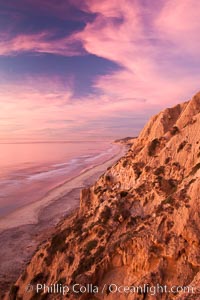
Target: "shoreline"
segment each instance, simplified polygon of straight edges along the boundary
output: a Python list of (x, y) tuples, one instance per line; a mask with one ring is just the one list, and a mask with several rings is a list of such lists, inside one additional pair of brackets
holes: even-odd
[(60, 185), (48, 192), (46, 196), (42, 199), (19, 209), (0, 220), (0, 242), (5, 246), (0, 249), (0, 288), (4, 293), (9, 289), (11, 284), (17, 279), (30, 259), (41, 243), (51, 236), (56, 225), (76, 209), (80, 206), (80, 190), (85, 187), (94, 183), (103, 172), (127, 152), (127, 147), (120, 145), (119, 150), (116, 154), (107, 160), (95, 166), (91, 166), (78, 175)]
[(100, 173), (106, 170), (107, 167), (112, 164), (122, 156), (126, 153), (126, 147), (121, 146), (116, 154), (107, 160), (97, 165), (91, 166), (84, 170), (79, 174), (68, 180), (58, 185), (54, 188), (47, 192), (45, 196), (41, 198), (41, 199), (26, 205), (19, 208), (9, 214), (5, 216), (0, 219), (0, 233), (5, 230), (24, 225), (37, 224), (38, 220), (38, 216), (40, 212), (53, 202), (55, 202), (74, 189), (83, 187), (84, 182), (88, 177), (95, 176), (95, 173)]

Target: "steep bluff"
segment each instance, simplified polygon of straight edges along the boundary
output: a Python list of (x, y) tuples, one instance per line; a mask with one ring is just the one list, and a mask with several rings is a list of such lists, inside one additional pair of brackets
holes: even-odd
[[(157, 284), (170, 286), (189, 286), (200, 287), (200, 92), (189, 101), (167, 109), (152, 118), (144, 128), (138, 138), (133, 140), (133, 144), (124, 157), (106, 171), (93, 186), (81, 192), (80, 201), (80, 208), (58, 225), (52, 238), (43, 244), (34, 256), (24, 272), (10, 291), (10, 299), (84, 299), (88, 300), (97, 299), (119, 300), (128, 299), (200, 299), (196, 290), (192, 293), (165, 293), (153, 295), (146, 292), (116, 294), (109, 289), (109, 285), (113, 283), (120, 286), (140, 286), (148, 283), (153, 286)], [(65, 296), (58, 294), (37, 293), (33, 291), (25, 292), (27, 285), (35, 286), (37, 283), (49, 285), (54, 283), (71, 286), (76, 283), (84, 285), (90, 284), (97, 285), (101, 291), (106, 284), (106, 290), (102, 293), (69, 293)]]

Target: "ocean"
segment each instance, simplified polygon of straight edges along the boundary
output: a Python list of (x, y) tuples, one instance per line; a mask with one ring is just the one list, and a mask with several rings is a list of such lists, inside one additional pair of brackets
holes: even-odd
[(119, 146), (108, 142), (75, 141), (71, 142), (50, 142), (27, 143), (4, 144), (0, 144), (0, 218), (10, 214), (17, 209), (41, 199), (43, 197), (51, 190), (57, 186), (73, 178), (86, 170), (103, 162), (108, 160), (116, 154), (119, 149)]

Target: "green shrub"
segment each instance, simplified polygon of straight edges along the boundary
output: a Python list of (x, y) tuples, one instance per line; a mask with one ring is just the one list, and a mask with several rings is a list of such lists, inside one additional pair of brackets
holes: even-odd
[(121, 212), (121, 214), (124, 220), (128, 219), (129, 218), (131, 214), (130, 210), (126, 209), (123, 209)]
[(182, 141), (184, 142), (180, 143), (179, 148), (178, 146), (177, 153), (178, 153), (184, 148), (187, 143), (186, 141)]
[(136, 176), (136, 178), (137, 180), (140, 176), (142, 172), (142, 168), (144, 167), (144, 163), (142, 162), (137, 162), (139, 163), (134, 163), (132, 167), (133, 167), (134, 172)]
[(105, 178), (106, 181), (109, 182), (111, 181), (111, 176), (110, 175), (106, 175)]
[(70, 267), (73, 263), (74, 262), (74, 258), (75, 258), (73, 254), (72, 254), (68, 256), (67, 259), (69, 265)]
[(57, 282), (57, 284), (64, 285), (66, 283), (66, 279), (67, 278), (64, 277), (60, 278)]
[(177, 126), (173, 126), (170, 131), (171, 135), (175, 135), (179, 133), (180, 131), (178, 127)]
[(65, 243), (66, 238), (69, 234), (71, 231), (71, 229), (69, 228), (66, 229), (60, 232), (55, 234), (52, 238), (50, 246), (47, 249), (48, 256), (45, 259), (47, 265), (50, 265), (54, 257), (57, 252), (64, 252), (68, 247), (69, 246), (68, 243)]
[(174, 199), (172, 196), (168, 196), (165, 200), (162, 201), (163, 204), (173, 204), (175, 200)]
[(173, 179), (169, 179), (168, 182), (171, 189), (171, 192), (175, 192), (177, 189), (178, 184), (177, 180)]
[(41, 273), (36, 274), (32, 279), (30, 283), (30, 284), (34, 284), (33, 285), (37, 283), (45, 283), (47, 278), (46, 277), (44, 274), (45, 273), (39, 272)]
[(15, 285), (12, 285), (11, 290), (10, 288), (9, 298), (10, 300), (14, 300), (17, 299), (17, 293), (19, 289), (19, 286)]
[(100, 217), (101, 221), (104, 223), (106, 223), (110, 218), (112, 214), (111, 212), (111, 208), (107, 206), (105, 206), (103, 211), (101, 212)]
[(168, 164), (170, 162), (171, 158), (169, 157), (168, 156), (165, 160), (165, 164)]
[(90, 251), (94, 249), (94, 247), (95, 249), (98, 243), (98, 240), (92, 240), (88, 242), (85, 247), (85, 251), (88, 253), (90, 253)]
[(160, 144), (159, 140), (157, 138), (153, 140), (152, 140), (148, 146), (148, 155), (151, 156), (155, 155), (156, 149)]
[(194, 175), (198, 170), (200, 167), (200, 163), (197, 163), (193, 168), (191, 172), (190, 171), (190, 175)]
[(98, 234), (97, 234), (99, 238), (101, 237), (105, 234), (105, 230), (104, 229), (100, 229), (98, 232)]
[(155, 176), (156, 175), (164, 174), (165, 172), (165, 167), (163, 166), (161, 166), (157, 168), (154, 172)]
[(180, 166), (179, 162), (173, 162), (173, 164), (171, 165), (178, 167), (176, 168), (180, 168)]
[(94, 258), (96, 263), (102, 260), (103, 258), (103, 253), (105, 249), (105, 247), (103, 246), (99, 246), (97, 250), (94, 255)]
[(121, 191), (120, 194), (121, 199), (122, 198), (127, 196), (128, 194), (128, 192), (126, 191)]
[(125, 168), (128, 164), (128, 160), (124, 160), (122, 164), (123, 167)]
[(69, 232), (68, 230), (64, 230), (59, 233), (55, 234), (52, 238), (50, 247), (46, 250), (53, 255), (57, 252), (57, 251), (62, 252), (68, 248), (68, 244), (65, 243), (66, 237), (67, 237), (67, 233)]
[(94, 194), (98, 194), (102, 189), (102, 186), (98, 186), (98, 187), (94, 189)]
[(85, 221), (84, 217), (81, 217), (77, 219), (74, 221), (74, 227), (73, 225), (72, 229), (76, 235), (81, 235), (82, 231), (83, 225)]
[(127, 223), (127, 227), (131, 226), (129, 227), (131, 227), (137, 224), (137, 217), (131, 217), (129, 222)]
[(81, 259), (77, 268), (73, 273), (72, 276), (72, 282), (74, 282), (76, 277), (79, 275), (84, 273), (90, 270), (92, 265), (93, 265), (95, 261), (95, 257), (93, 256), (89, 256), (87, 257), (83, 257), (85, 258)]

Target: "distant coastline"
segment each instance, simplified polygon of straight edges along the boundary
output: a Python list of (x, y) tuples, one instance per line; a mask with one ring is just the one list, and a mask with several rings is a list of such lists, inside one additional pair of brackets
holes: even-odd
[[(0, 250), (0, 288), (6, 287), (5, 278), (8, 285), (9, 286), (11, 282), (14, 282), (41, 242), (47, 238), (51, 234), (54, 227), (60, 220), (78, 207), (80, 202), (79, 195), (81, 189), (93, 183), (104, 171), (121, 157), (122, 157), (127, 150), (127, 145), (119, 145), (118, 151), (113, 155), (107, 159), (96, 165), (92, 165), (84, 170), (78, 175), (70, 179), (51, 190), (40, 200), (27, 205), (0, 219), (0, 242), (4, 244), (4, 248)], [(17, 239), (14, 238), (16, 235)]]

